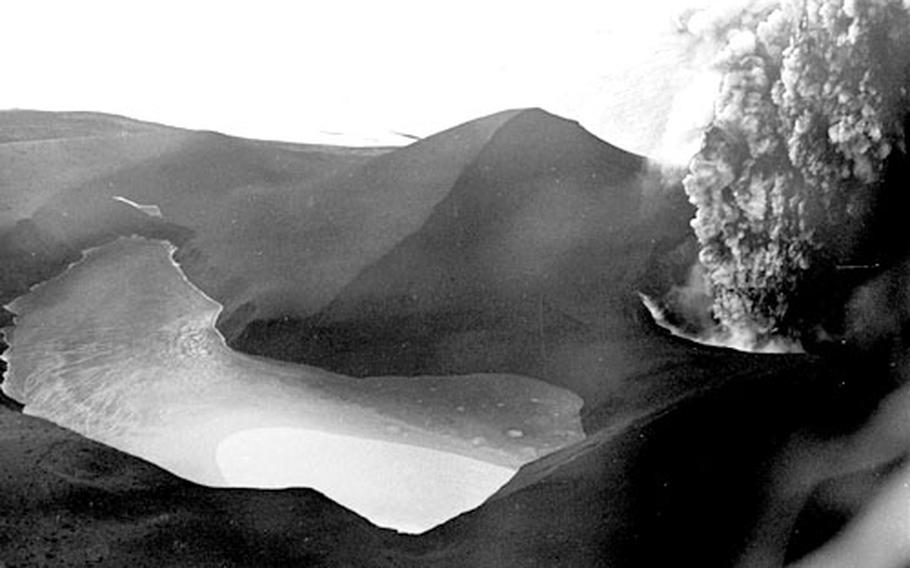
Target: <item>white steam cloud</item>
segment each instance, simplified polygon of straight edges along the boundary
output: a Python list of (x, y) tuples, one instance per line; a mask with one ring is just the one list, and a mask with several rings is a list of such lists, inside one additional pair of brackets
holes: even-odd
[(681, 78), (671, 102), (658, 146), (651, 154), (652, 159), (665, 167), (674, 168), (685, 167), (700, 148), (703, 133), (714, 117), (714, 107), (722, 75), (716, 64), (730, 55), (729, 50), (733, 49), (748, 53), (754, 50), (755, 36), (741, 29), (740, 25), (765, 14), (780, 2), (766, 0), (742, 0), (704, 1), (690, 4), (678, 10), (673, 19), (676, 23), (676, 33), (683, 37), (684, 57), (679, 60), (682, 68), (671, 71), (679, 74)]

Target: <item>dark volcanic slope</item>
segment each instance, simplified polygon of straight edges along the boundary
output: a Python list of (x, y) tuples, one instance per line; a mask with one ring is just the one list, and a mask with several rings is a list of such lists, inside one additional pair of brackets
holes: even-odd
[[(310, 491), (217, 491), (187, 484), (131, 458), (0, 405), (0, 562), (10, 565), (471, 566), (733, 566), (742, 555), (758, 551), (774, 567), (828, 539), (871, 493), (887, 460), (871, 460), (875, 468), (824, 482), (803, 507), (817, 481), (843, 473), (829, 467), (843, 446), (819, 443), (856, 428), (886, 392), (895, 367), (874, 353), (834, 359), (754, 356), (692, 346), (658, 330), (637, 300), (636, 289), (659, 292), (683, 274), (692, 258), (688, 224), (691, 211), (681, 191), (660, 191), (643, 170), (644, 160), (599, 141), (571, 122), (535, 110), (501, 112), (397, 150), (356, 150), (256, 142), (84, 114), (0, 113), (0, 301), (6, 302), (76, 259), (84, 248), (133, 232), (178, 243), (182, 265), (194, 282), (227, 307), (220, 325), (239, 348), (358, 375), (508, 372), (528, 375), (570, 388), (584, 397), (587, 440), (527, 466), (489, 503), (419, 538), (393, 537)], [(164, 218), (149, 217), (112, 196), (160, 207)], [(851, 504), (825, 498), (841, 492), (855, 496)]]
[[(325, 308), (309, 317), (256, 321), (234, 344), (237, 348), (277, 358), (302, 361), (352, 375), (506, 372), (529, 375), (572, 389), (585, 399), (587, 415), (608, 415), (642, 405), (650, 409), (667, 403), (687, 389), (714, 379), (718, 374), (701, 363), (712, 359), (712, 352), (669, 341), (655, 329), (639, 306), (636, 289), (670, 284), (658, 281), (659, 267), (670, 251), (686, 244), (690, 213), (682, 192), (663, 194), (645, 170), (645, 161), (597, 139), (576, 124), (536, 109), (511, 114), (461, 172), (425, 221), (379, 259), (365, 267)], [(731, 371), (748, 358), (723, 355)], [(683, 374), (673, 369), (692, 361)]]
[[(41, 421), (0, 407), (0, 561), (12, 566), (450, 566), (454, 567), (585, 566), (631, 567), (677, 565), (727, 568), (750, 548), (762, 543), (775, 558), (762, 566), (779, 566), (783, 554), (805, 551), (833, 534), (856, 506), (815, 501), (814, 518), (802, 522), (793, 540), (788, 531), (803, 500), (775, 493), (775, 469), (788, 463), (798, 472), (807, 464), (783, 461), (780, 453), (794, 432), (826, 437), (855, 423), (872, 402), (866, 381), (850, 382), (865, 362), (819, 368), (812, 362), (773, 357), (747, 375), (736, 377), (671, 409), (613, 430), (602, 430), (578, 446), (527, 468), (489, 503), (419, 538), (398, 537), (372, 526), (308, 489), (266, 492), (207, 489), (183, 482), (149, 465)], [(874, 489), (878, 472), (872, 471), (858, 487), (853, 478), (854, 501), (862, 502)]]
[[(866, 361), (841, 361), (827, 365), (811, 360), (772, 356), (740, 376), (727, 375), (725, 383), (688, 396), (687, 401), (621, 427), (601, 430), (582, 443), (527, 466), (486, 505), (434, 530), (423, 538), (425, 547), (446, 546), (450, 555), (439, 563), (444, 566), (492, 566), (505, 561), (508, 565), (641, 567), (646, 566), (694, 566), (731, 567), (751, 553), (760, 552), (761, 562), (742, 566), (779, 567), (832, 536), (874, 490), (888, 464), (844, 475), (832, 467), (832, 456), (846, 451), (842, 444), (830, 448), (827, 463), (819, 446), (802, 446), (798, 441), (826, 439), (855, 427), (873, 408), (881, 391), (871, 386), (877, 370)], [(828, 497), (808, 496), (814, 480), (830, 478)], [(815, 518), (797, 520), (807, 498)], [(832, 503), (829, 496), (853, 492), (850, 502)]]
[(226, 306), (219, 328), (231, 339), (253, 318), (311, 314), (327, 303), (356, 275), (420, 227), (435, 205), (448, 194), (453, 183), (497, 128), (514, 113), (505, 111), (458, 127), (307, 184), (293, 186), (283, 195), (246, 188), (224, 206), (224, 222), (208, 224), (178, 257), (189, 277)]
[(396, 533), (383, 531), (312, 490), (266, 491), (208, 489), (181, 480), (149, 464), (83, 438), (38, 419), (21, 415), (0, 405), (0, 565), (15, 567), (62, 566), (190, 566), (410, 566), (387, 551)]
[[(56, 121), (46, 113), (6, 113), (0, 119), (9, 122), (14, 141), (0, 145), (0, 230), (15, 231), (2, 240), (22, 247), (38, 241), (78, 250), (109, 239), (111, 234), (150, 233), (149, 223), (182, 245), (178, 259), (195, 283), (226, 306), (220, 328), (231, 338), (254, 316), (308, 315), (330, 301), (341, 287), (422, 225), (434, 206), (447, 195), (453, 184), (500, 126), (517, 112), (511, 111), (481, 119), (394, 151), (248, 141), (215, 134), (133, 124), (122, 118), (131, 128), (111, 129), (120, 119), (102, 116), (86, 127), (92, 136), (75, 136), (69, 114)], [(164, 218), (151, 220), (113, 196), (159, 207)]]
[[(26, 281), (35, 280), (28, 274), (40, 272), (38, 280), (57, 270), (86, 247), (98, 245), (120, 234), (158, 235), (185, 244), (195, 234), (205, 235), (238, 224), (231, 211), (246, 210), (261, 214), (270, 208), (294, 216), (282, 206), (290, 193), (303, 192), (316, 181), (356, 168), (388, 150), (384, 149), (354, 149), (242, 140), (212, 133), (195, 132), (146, 124), (106, 115), (10, 111), (0, 113), (0, 131), (11, 140), (0, 144), (0, 252), (5, 270), (0, 287), (0, 301), (8, 301)], [(159, 206), (164, 218), (151, 218), (125, 203), (112, 199), (117, 195), (141, 204)], [(248, 223), (233, 232), (254, 231)], [(273, 276), (260, 270), (263, 279)], [(33, 252), (42, 258), (36, 264)]]

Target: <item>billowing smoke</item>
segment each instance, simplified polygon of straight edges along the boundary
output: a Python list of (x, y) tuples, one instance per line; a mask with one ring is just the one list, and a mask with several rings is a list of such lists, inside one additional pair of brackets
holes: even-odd
[(732, 8), (687, 11), (680, 19), (680, 29), (716, 47), (710, 72), (717, 73), (718, 82), (713, 101), (713, 116), (703, 129), (699, 148), (682, 183), (697, 212), (691, 223), (699, 243), (699, 262), (711, 300), (710, 314), (716, 326), (710, 333), (720, 338), (735, 338), (740, 347), (760, 347), (795, 336), (805, 327), (792, 303), (810, 275), (820, 267), (830, 267), (850, 256), (885, 184), (889, 161), (904, 155), (904, 127), (908, 106), (908, 63), (910, 59), (910, 16), (903, 0), (785, 0), (781, 3), (751, 2)]
[(674, 18), (676, 32), (681, 36), (681, 40), (666, 42), (685, 52), (675, 62), (674, 72), (681, 78), (674, 83), (675, 92), (672, 98), (659, 143), (648, 153), (664, 167), (684, 169), (693, 156), (700, 148), (702, 134), (711, 122), (714, 112), (714, 101), (723, 72), (717, 65), (718, 55), (728, 47), (727, 33), (756, 18), (774, 4), (777, 0), (705, 0), (700, 4), (691, 4)]

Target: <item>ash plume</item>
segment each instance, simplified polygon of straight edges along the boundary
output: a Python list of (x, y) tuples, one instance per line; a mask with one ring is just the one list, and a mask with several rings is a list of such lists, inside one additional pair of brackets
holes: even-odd
[[(711, 118), (701, 133), (699, 149), (690, 162), (682, 184), (697, 213), (691, 223), (699, 244), (698, 263), (711, 299), (709, 315), (714, 327), (694, 335), (719, 343), (735, 337), (740, 348), (759, 347), (778, 341), (794, 344), (807, 325), (793, 303), (812, 274), (852, 257), (888, 180), (889, 164), (906, 156), (904, 126), (907, 118), (910, 52), (910, 16), (905, 0), (786, 0), (780, 3), (750, 2), (685, 12), (677, 27), (713, 49), (714, 57), (706, 73), (716, 73), (717, 82)], [(668, 298), (667, 304), (681, 305), (678, 299)]]

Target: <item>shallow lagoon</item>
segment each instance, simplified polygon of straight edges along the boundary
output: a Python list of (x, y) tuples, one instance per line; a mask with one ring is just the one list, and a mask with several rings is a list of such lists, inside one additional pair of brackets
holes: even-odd
[(287, 364), (244, 355), (230, 349), (214, 325), (222, 307), (189, 282), (171, 256), (175, 250), (167, 243), (130, 237), (92, 250), (60, 276), (36, 287), (8, 307), (17, 315), (15, 328), (5, 330), (12, 348), (4, 355), (11, 368), (2, 390), (26, 405), (25, 412), (44, 417), (87, 436), (146, 459), (192, 481), (211, 486), (252, 487), (313, 487), (379, 525), (419, 533), (474, 507), (508, 481), (520, 465), (584, 438), (578, 415), (582, 400), (568, 391), (529, 378), (512, 375), (354, 379), (303, 365)]

